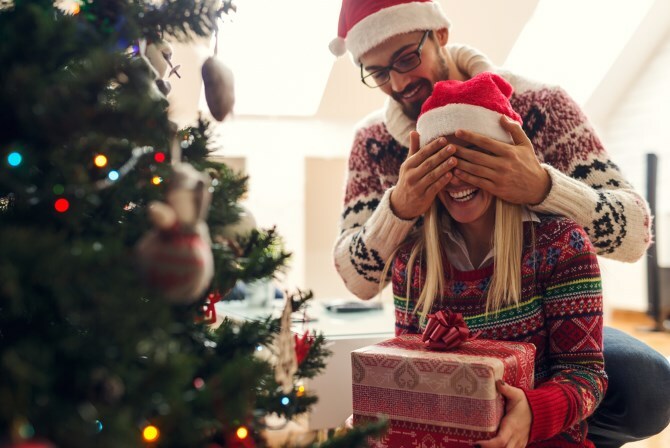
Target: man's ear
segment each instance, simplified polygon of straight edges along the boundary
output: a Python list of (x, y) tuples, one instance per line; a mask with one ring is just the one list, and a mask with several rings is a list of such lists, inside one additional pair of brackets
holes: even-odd
[(440, 46), (444, 46), (447, 44), (449, 36), (449, 32), (448, 28), (442, 28), (434, 31), (434, 35), (439, 45)]

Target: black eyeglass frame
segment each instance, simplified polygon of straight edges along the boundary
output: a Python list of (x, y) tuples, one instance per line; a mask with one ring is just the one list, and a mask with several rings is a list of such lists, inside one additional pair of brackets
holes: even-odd
[[(390, 72), (394, 71), (398, 73), (406, 73), (417, 68), (421, 63), (421, 52), (427, 38), (430, 33), (430, 30), (426, 30), (423, 35), (415, 50), (411, 52), (403, 54), (395, 58), (390, 65), (365, 75), (364, 72), (363, 63), (360, 64), (361, 78), (361, 82), (369, 88), (378, 88), (390, 81)], [(407, 69), (398, 69), (395, 65), (398, 61), (411, 55), (416, 55), (417, 59), (417, 64)], [(383, 83), (378, 83), (371, 77), (381, 72), (387, 72), (387, 78)], [(375, 85), (371, 85), (366, 82), (366, 79), (371, 79), (371, 82)]]

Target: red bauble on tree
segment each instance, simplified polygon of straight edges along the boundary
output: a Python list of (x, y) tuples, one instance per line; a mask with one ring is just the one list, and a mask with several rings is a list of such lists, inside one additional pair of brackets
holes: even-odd
[(314, 336), (309, 334), (309, 331), (305, 331), (305, 332), (301, 337), (294, 333), (295, 351), (298, 365), (302, 364), (302, 363), (307, 356), (311, 347), (313, 344), (315, 339)]

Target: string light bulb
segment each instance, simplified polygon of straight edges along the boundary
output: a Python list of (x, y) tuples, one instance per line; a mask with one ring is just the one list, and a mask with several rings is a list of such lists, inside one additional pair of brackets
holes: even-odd
[(8, 155), (7, 159), (10, 166), (15, 167), (19, 166), (21, 163), (23, 158), (21, 154), (17, 152), (13, 152)]
[(244, 440), (248, 437), (249, 433), (248, 429), (246, 427), (242, 426), (241, 426), (237, 429), (236, 434), (236, 435), (240, 440)]
[(119, 175), (118, 171), (113, 170), (109, 172), (108, 177), (111, 181), (115, 181), (119, 179)]
[(157, 440), (160, 436), (160, 432), (156, 426), (152, 425), (148, 425), (143, 429), (142, 433), (143, 439), (147, 442), (153, 442)]
[(162, 178), (158, 176), (154, 176), (152, 179), (152, 183), (155, 185), (158, 185), (162, 182)]
[(17, 432), (20, 437), (24, 439), (28, 439), (32, 438), (35, 434), (35, 432), (34, 428), (30, 423), (26, 421), (23, 421), (18, 423), (17, 428)]
[(160, 152), (156, 152), (154, 155), (154, 160), (159, 163), (163, 163), (165, 161), (166, 157), (164, 153)]
[(65, 12), (70, 14), (75, 15), (79, 14), (81, 10), (81, 6), (79, 1), (77, 0), (63, 0), (60, 5), (60, 8)]
[(69, 209), (70, 205), (68, 200), (63, 198), (59, 198), (61, 199), (56, 200), (54, 204), (54, 207), (57, 212), (62, 213), (66, 212)]
[(305, 387), (304, 385), (300, 385), (297, 390), (296, 396), (299, 397), (300, 397), (304, 396), (305, 392)]
[(97, 155), (94, 159), (94, 163), (97, 167), (101, 168), (106, 166), (108, 161), (106, 156), (105, 156), (101, 154), (99, 155)]

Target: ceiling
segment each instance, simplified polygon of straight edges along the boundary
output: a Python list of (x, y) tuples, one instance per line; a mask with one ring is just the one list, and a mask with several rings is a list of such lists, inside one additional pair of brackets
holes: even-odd
[[(452, 22), (449, 42), (469, 44), (487, 54), (494, 63), (534, 78), (561, 85), (581, 103), (594, 121), (604, 120), (623, 93), (636, 78), (670, 30), (670, 2), (663, 0), (519, 0), (510, 3), (496, 0), (439, 0)], [(237, 116), (300, 116), (328, 120), (354, 121), (383, 104), (383, 94), (360, 84), (357, 70), (347, 55), (336, 60), (327, 49), (328, 41), (335, 36), (340, 0), (320, 0), (321, 7), (315, 9), (313, 0), (238, 0), (238, 11), (232, 23), (223, 23), (220, 56), (236, 73)], [(170, 102), (176, 121), (191, 121), (201, 106), (201, 86), (199, 69), (204, 59), (212, 53), (210, 45), (175, 45), (175, 60), (182, 65), (182, 79), (174, 81)]]

